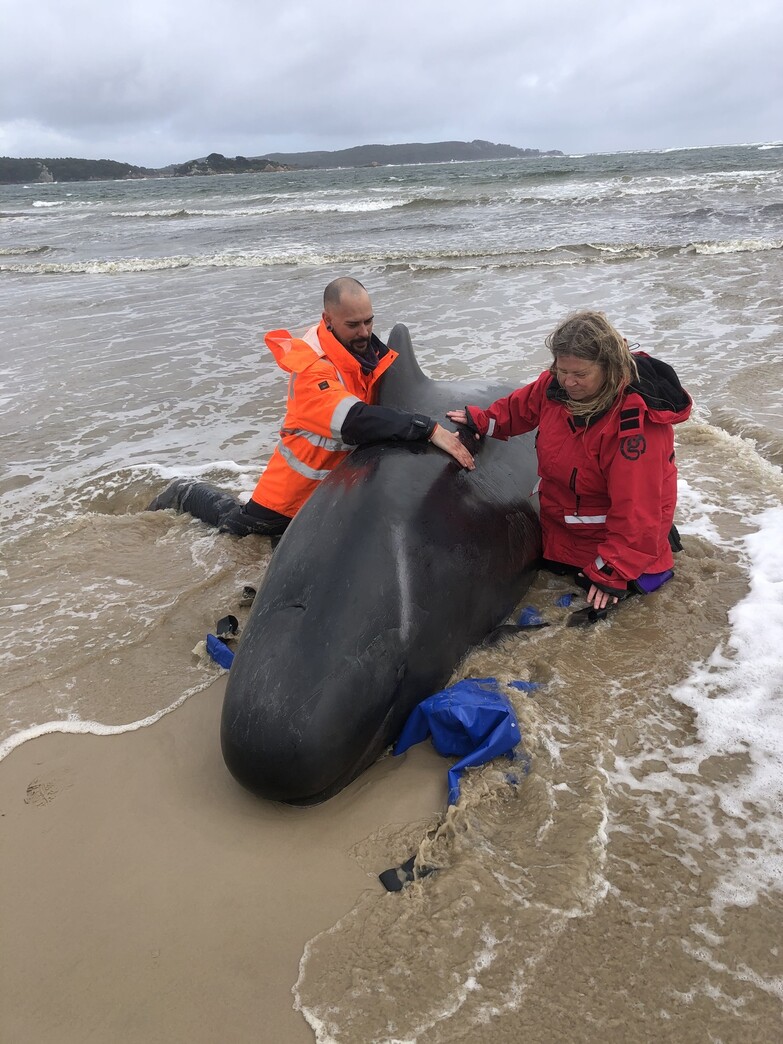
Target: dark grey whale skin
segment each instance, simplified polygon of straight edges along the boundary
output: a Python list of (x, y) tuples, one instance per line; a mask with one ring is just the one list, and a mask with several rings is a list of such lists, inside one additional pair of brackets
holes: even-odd
[[(533, 433), (503, 442), (490, 439), (475, 442), (477, 468), (470, 473), (430, 444), (377, 444), (355, 450), (324, 480), (290, 525), (274, 553), (241, 638), (229, 676), (222, 713), (221, 742), (225, 764), (240, 783), (260, 797), (302, 805), (314, 804), (337, 794), (395, 741), (414, 705), (445, 686), (462, 657), (506, 618), (527, 589), (540, 553), (540, 528), (530, 495), (538, 476)], [(513, 389), (478, 380), (436, 381), (426, 377), (417, 364), (406, 326), (396, 325), (388, 342), (400, 355), (382, 380), (379, 402), (444, 420), (445, 411), (470, 403), (487, 404)]]

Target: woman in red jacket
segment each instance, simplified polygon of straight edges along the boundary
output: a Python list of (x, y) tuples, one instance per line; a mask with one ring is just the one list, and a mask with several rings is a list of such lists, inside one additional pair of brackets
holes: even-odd
[(538, 428), (536, 439), (544, 565), (558, 572), (573, 572), (581, 582), (593, 609), (602, 610), (632, 590), (651, 590), (670, 577), (673, 563), (671, 540), (677, 491), (673, 425), (689, 418), (692, 402), (672, 367), (643, 353), (630, 353), (627, 342), (600, 312), (583, 312), (568, 317), (547, 339), (554, 363), (533, 382), (484, 409), (472, 405), (446, 414), (451, 421), (468, 426), (479, 437), (485, 435), (502, 440)]

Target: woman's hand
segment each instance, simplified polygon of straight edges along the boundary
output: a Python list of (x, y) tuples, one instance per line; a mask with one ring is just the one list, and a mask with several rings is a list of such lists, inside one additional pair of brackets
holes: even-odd
[[(466, 409), (446, 411), (446, 417), (453, 423), (460, 425), (468, 425), (468, 419)], [(480, 435), (476, 432), (474, 432), (474, 437), (476, 440), (480, 439)]]
[(463, 444), (458, 435), (444, 428), (437, 423), (429, 439), (432, 444), (454, 457), (460, 465), (468, 470), (475, 470), (475, 464), (472, 454)]
[(467, 424), (467, 414), (465, 409), (457, 410), (447, 411), (446, 416), (452, 423), (464, 425)]
[(597, 610), (605, 609), (610, 603), (613, 604), (618, 602), (618, 598), (607, 593), (594, 585), (591, 585), (586, 596), (588, 604), (590, 604)]

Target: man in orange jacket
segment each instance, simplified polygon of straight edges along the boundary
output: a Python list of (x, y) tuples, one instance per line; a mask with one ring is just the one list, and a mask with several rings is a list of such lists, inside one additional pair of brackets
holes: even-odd
[(319, 484), (355, 446), (387, 440), (417, 442), (428, 441), (455, 458), (464, 468), (473, 469), (473, 458), (455, 433), (449, 431), (429, 417), (375, 404), (379, 378), (396, 360), (396, 353), (381, 342), (373, 332), (374, 317), (369, 296), (361, 283), (351, 277), (340, 277), (325, 287), (322, 321), (297, 338), (285, 330), (272, 331), (264, 337), (279, 366), (289, 375), (286, 415), (280, 433), (281, 438), (249, 501), (244, 506), (231, 496), (207, 484), (185, 479), (173, 481), (150, 505), (149, 510), (177, 508), (239, 537), (254, 533), (272, 536), (280, 535)]

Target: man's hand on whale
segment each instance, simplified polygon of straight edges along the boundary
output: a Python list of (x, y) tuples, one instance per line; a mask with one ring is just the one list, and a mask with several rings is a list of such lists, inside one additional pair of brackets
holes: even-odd
[(437, 423), (430, 437), (429, 441), (435, 446), (449, 454), (463, 467), (469, 470), (475, 470), (475, 462), (471, 453), (462, 442), (458, 434), (450, 431)]

